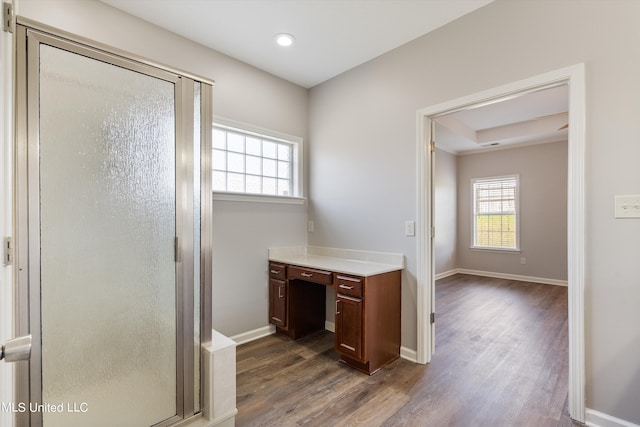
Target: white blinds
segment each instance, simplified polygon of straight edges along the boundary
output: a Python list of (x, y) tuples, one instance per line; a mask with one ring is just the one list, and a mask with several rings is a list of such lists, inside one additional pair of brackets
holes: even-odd
[(478, 247), (512, 249), (517, 249), (518, 182), (518, 177), (514, 175), (505, 177), (477, 179), (473, 180), (474, 210), (474, 237), (473, 246)]

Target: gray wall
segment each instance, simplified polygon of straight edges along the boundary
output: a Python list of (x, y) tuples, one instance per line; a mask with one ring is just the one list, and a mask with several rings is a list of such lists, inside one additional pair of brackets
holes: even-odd
[[(458, 156), (458, 268), (528, 276), (550, 279), (567, 280), (567, 171), (568, 155), (566, 142), (558, 142), (477, 154)], [(520, 184), (520, 253), (475, 250), (471, 250), (472, 221), (471, 178), (519, 174)], [(521, 257), (526, 258), (526, 264), (522, 265), (520, 261)]]
[(444, 273), (458, 268), (457, 251), (457, 242), (458, 212), (457, 203), (458, 190), (457, 165), (458, 161), (457, 156), (436, 148), (433, 187), (434, 185), (434, 223), (436, 231), (434, 242), (435, 274)]
[(640, 154), (640, 96), (640, 25), (640, 2), (633, 0), (601, 1), (496, 1), (439, 29), (310, 90), (310, 194), (313, 201), (310, 212), (317, 229), (309, 238), (311, 244), (405, 253), (408, 263), (403, 280), (402, 345), (416, 349), (416, 240), (403, 235), (403, 222), (416, 216), (416, 110), (578, 63), (586, 63), (586, 218), (586, 313), (587, 407), (640, 424), (637, 397), (640, 393), (640, 309), (640, 270), (637, 265), (640, 254), (640, 220), (614, 220), (613, 213), (614, 194), (640, 194), (640, 169), (636, 164)]
[[(18, 11), (20, 15), (155, 61), (211, 79), (216, 82), (213, 95), (215, 115), (307, 139), (307, 113), (308, 91), (298, 86), (119, 11), (105, 4), (92, 0), (19, 0)], [(269, 325), (266, 266), (267, 248), (273, 245), (305, 245), (307, 241), (306, 225), (307, 209), (305, 205), (293, 205), (214, 201), (213, 206), (213, 327), (226, 335), (233, 335)]]

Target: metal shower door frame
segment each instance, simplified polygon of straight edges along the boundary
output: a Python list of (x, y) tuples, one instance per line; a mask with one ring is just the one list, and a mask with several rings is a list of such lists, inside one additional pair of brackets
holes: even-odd
[[(176, 416), (156, 425), (168, 426), (200, 414), (202, 410), (204, 385), (202, 363), (200, 364), (199, 409), (194, 407), (194, 292), (199, 286), (200, 300), (200, 349), (211, 342), (211, 169), (212, 81), (183, 73), (52, 28), (24, 19), (16, 27), (16, 112), (15, 187), (14, 191), (16, 251), (15, 268), (16, 297), (15, 306), (16, 336), (32, 334), (31, 361), (17, 363), (15, 380), (16, 402), (42, 403), (42, 368), (40, 278), (40, 259), (39, 122), (39, 45), (44, 44), (173, 83), (175, 108), (175, 136), (176, 264)], [(193, 161), (194, 137), (194, 86), (201, 82), (200, 141), (200, 199), (200, 248), (194, 248), (194, 221), (193, 217), (194, 195)], [(18, 425), (42, 427), (42, 413), (27, 411), (16, 414)], [(194, 256), (200, 256), (200, 282), (194, 284)]]

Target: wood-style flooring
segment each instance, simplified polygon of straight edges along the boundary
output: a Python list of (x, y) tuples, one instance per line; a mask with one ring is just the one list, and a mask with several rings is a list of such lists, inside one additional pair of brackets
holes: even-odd
[(429, 365), (419, 365), (400, 359), (369, 377), (339, 363), (333, 348), (333, 333), (324, 332), (293, 342), (275, 335), (239, 346), (237, 350), (237, 426), (492, 426), (560, 427), (578, 425), (570, 420), (566, 408), (568, 372), (567, 288), (563, 287), (465, 275), (455, 275), (436, 282), (436, 352)]

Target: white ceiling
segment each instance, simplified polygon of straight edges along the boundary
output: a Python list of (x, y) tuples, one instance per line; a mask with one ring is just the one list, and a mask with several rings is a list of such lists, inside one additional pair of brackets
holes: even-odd
[[(312, 87), (444, 25), (494, 0), (100, 0), (105, 3), (287, 80), (307, 88)], [(274, 44), (274, 35), (285, 32), (294, 35), (296, 40), (292, 47), (285, 49)]]
[(506, 100), (477, 108), (469, 109), (436, 118), (436, 146), (454, 154), (482, 150), (502, 148), (516, 144), (529, 144), (561, 141), (567, 139), (568, 131), (564, 126), (568, 123), (568, 85), (562, 85), (557, 87), (530, 93)]

